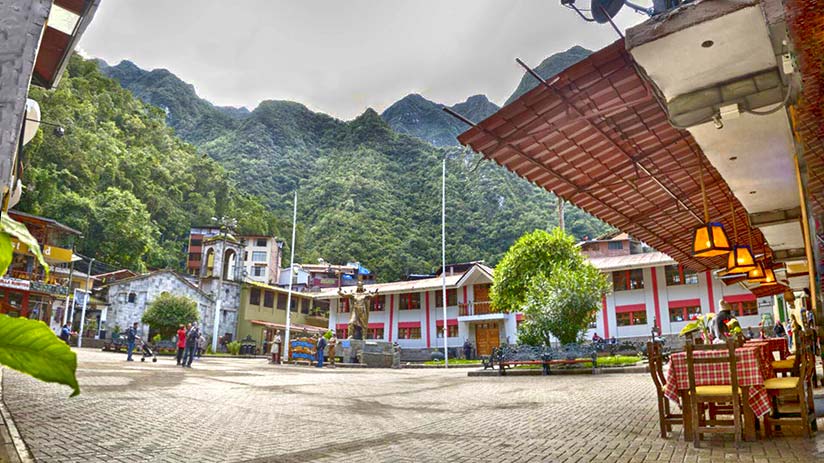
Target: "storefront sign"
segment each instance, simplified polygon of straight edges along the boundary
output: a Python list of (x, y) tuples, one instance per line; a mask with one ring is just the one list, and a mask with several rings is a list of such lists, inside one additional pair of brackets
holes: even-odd
[(52, 284), (49, 284), (37, 281), (31, 281), (30, 284), (30, 289), (34, 291), (54, 295), (62, 296), (66, 296), (68, 293), (68, 288), (64, 286)]
[(29, 290), (31, 286), (31, 282), (26, 280), (16, 279), (18, 278), (3, 277), (5, 278), (0, 278), (0, 287), (2, 287), (20, 290)]
[[(53, 262), (67, 263), (71, 261), (72, 255), (72, 251), (69, 249), (61, 248), (56, 246), (46, 245), (42, 245), (41, 250), (46, 259)], [(11, 238), (12, 245), (14, 251), (22, 254), (33, 255), (29, 250), (28, 246), (25, 244), (20, 242), (14, 238)]]

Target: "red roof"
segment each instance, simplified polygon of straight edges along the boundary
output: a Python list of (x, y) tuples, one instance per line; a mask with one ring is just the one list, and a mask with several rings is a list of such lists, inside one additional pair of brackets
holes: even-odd
[[(646, 77), (642, 75), (621, 41), (617, 41), (548, 80), (547, 85), (540, 85), (458, 137), (460, 142), (522, 177), (552, 192), (596, 217), (642, 241), (694, 270), (723, 267), (726, 258), (696, 259), (691, 256), (693, 229), (704, 221), (698, 166), (703, 168), (711, 221), (721, 221), (733, 241), (731, 203), (735, 206), (740, 242), (746, 243), (747, 213), (688, 132), (673, 128)], [(753, 243), (764, 243), (760, 230), (753, 230)], [(759, 245), (755, 252), (763, 252)]]

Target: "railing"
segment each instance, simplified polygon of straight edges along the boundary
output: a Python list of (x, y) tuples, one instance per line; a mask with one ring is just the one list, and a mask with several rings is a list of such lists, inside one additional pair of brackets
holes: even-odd
[(12, 270), (10, 273), (11, 277), (23, 280), (34, 281), (38, 281), (43, 282), (49, 284), (66, 285), (68, 278), (58, 278), (51, 274), (49, 275), (48, 279), (44, 279), (44, 274), (35, 272), (34, 273), (16, 270)]
[(481, 315), (493, 313), (490, 301), (471, 301), (467, 303), (458, 303), (459, 311), (459, 316), (466, 316)]

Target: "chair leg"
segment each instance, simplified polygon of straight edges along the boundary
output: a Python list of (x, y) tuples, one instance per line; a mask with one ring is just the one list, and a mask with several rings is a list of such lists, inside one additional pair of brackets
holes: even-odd
[[(736, 397), (733, 397), (733, 416), (735, 445), (738, 447), (740, 446), (742, 439), (742, 433), (743, 429), (742, 422), (742, 412), (741, 408), (740, 399)], [(732, 394), (735, 396), (736, 394)]]
[(692, 421), (692, 432), (693, 444), (695, 448), (699, 447), (700, 436), (699, 431), (699, 424), (702, 420), (698, 413), (699, 407), (698, 402), (694, 396), (690, 402), (691, 407)]
[(667, 439), (667, 426), (665, 416), (666, 416), (665, 411), (665, 407), (664, 402), (665, 398), (660, 395), (658, 397), (659, 425), (660, 427), (660, 432), (661, 438)]

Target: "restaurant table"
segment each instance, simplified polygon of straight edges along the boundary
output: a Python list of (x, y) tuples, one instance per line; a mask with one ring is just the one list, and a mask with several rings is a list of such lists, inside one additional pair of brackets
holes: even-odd
[(757, 341), (764, 341), (768, 343), (770, 347), (770, 352), (779, 352), (780, 359), (785, 359), (790, 355), (787, 339), (783, 337), (770, 337), (772, 338), (767, 338)]
[(773, 354), (774, 344), (766, 340), (754, 339), (746, 342), (744, 347), (753, 347), (759, 349), (759, 362), (762, 372), (762, 376), (765, 380), (776, 376), (773, 367), (772, 363), (775, 359)]
[[(744, 416), (744, 440), (756, 440), (755, 422), (758, 418), (770, 412), (770, 400), (764, 387), (765, 373), (763, 366), (764, 347), (757, 345), (745, 346), (736, 349), (738, 382), (747, 400), (742, 401)], [(684, 415), (684, 440), (691, 440), (691, 421), (693, 417), (689, 416), (689, 378), (685, 351), (671, 354), (664, 395), (669, 399), (680, 404)], [(694, 364), (696, 386), (715, 385), (725, 385), (731, 382), (728, 365), (724, 363), (715, 363), (711, 364)], [(703, 358), (722, 357), (726, 355), (726, 350), (711, 351), (694, 351), (694, 358)]]

